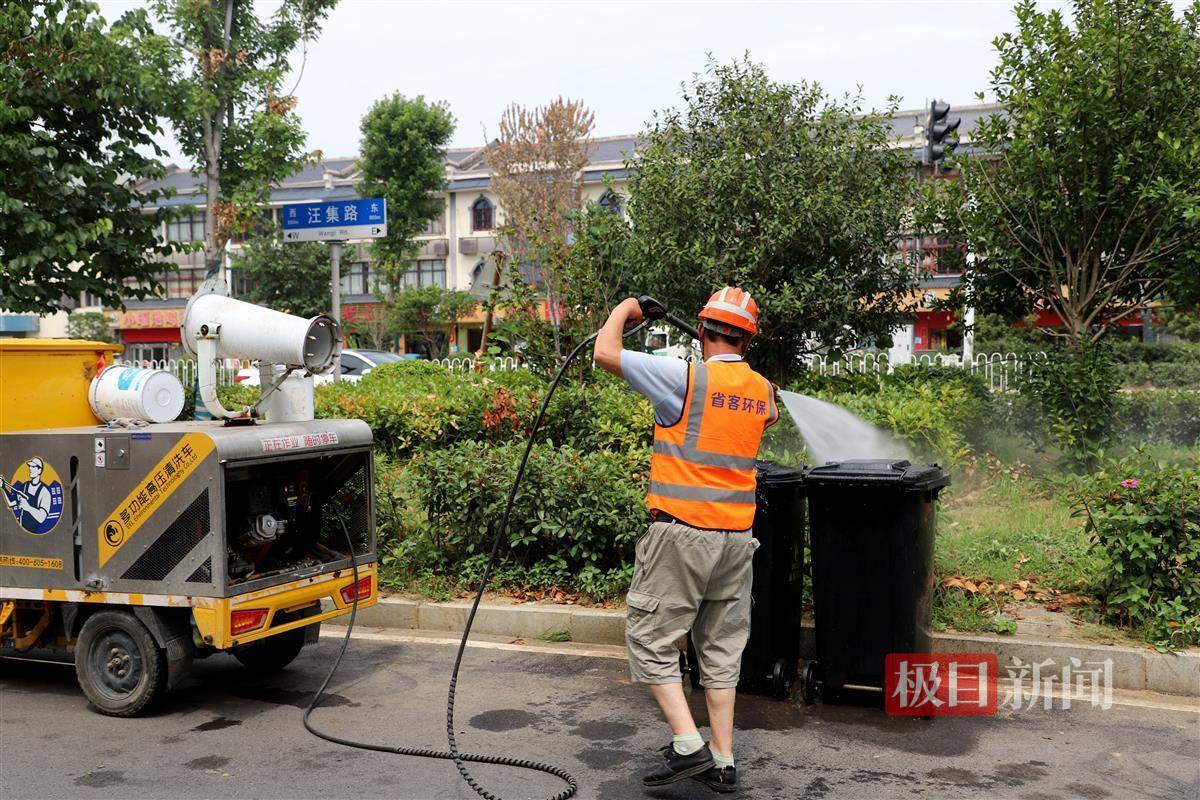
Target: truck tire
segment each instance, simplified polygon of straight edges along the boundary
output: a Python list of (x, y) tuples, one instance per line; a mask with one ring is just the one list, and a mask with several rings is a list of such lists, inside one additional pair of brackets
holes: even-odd
[(287, 667), (298, 655), (305, 645), (305, 628), (300, 628), (266, 638), (234, 649), (232, 653), (239, 662), (249, 670), (259, 673), (272, 673)]
[(165, 654), (157, 645), (150, 631), (130, 612), (119, 610), (103, 610), (92, 615), (84, 622), (75, 646), (75, 660), (77, 679), (81, 688), (97, 711), (108, 716), (131, 717), (141, 712), (165, 689), (167, 674)]

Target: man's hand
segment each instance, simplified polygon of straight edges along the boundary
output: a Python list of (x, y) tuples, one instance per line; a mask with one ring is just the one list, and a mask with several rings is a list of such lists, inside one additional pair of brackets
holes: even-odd
[(625, 328), (632, 327), (643, 320), (644, 316), (637, 298), (630, 297), (622, 301), (613, 312), (615, 314), (618, 309), (623, 309), (626, 316), (625, 324)]
[(624, 300), (615, 307), (599, 333), (594, 348), (594, 361), (599, 367), (621, 377), (620, 358), (622, 348), (622, 335), (625, 330), (641, 321), (643, 316), (640, 306), (636, 298), (631, 297)]

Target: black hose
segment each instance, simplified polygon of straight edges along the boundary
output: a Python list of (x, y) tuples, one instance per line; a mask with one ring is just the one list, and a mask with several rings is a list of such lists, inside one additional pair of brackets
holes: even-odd
[[(462, 660), (476, 614), (497, 556), (536, 437), (551, 398), (567, 369), (583, 348), (597, 338), (598, 331), (582, 341), (571, 351), (554, 377), (536, 415), (513, 484), (467, 619), (452, 668), (447, 697), (447, 751), (407, 747), (396, 747), (353, 741), (321, 732), (312, 725), (309, 718), (314, 709), (319, 706), (346, 652), (354, 625), (358, 604), (358, 568), (352, 538), (342, 516), (334, 512), (346, 538), (351, 560), (351, 568), (355, 588), (350, 618), (338, 653), (329, 672), (304, 713), (303, 724), (310, 733), (326, 741), (353, 748), (416, 757), (452, 760), (466, 783), (485, 800), (501, 800), (477, 782), (466, 767), (467, 762), (513, 767), (543, 772), (561, 778), (568, 786), (547, 800), (566, 800), (576, 793), (578, 785), (574, 777), (564, 769), (546, 763), (497, 755), (463, 753), (458, 750), (454, 730), (454, 715), (456, 688)], [(624, 337), (632, 336), (645, 327), (644, 322), (624, 333)]]

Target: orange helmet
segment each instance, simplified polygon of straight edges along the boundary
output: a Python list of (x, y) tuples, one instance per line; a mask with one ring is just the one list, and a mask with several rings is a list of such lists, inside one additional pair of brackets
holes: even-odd
[(699, 316), (704, 327), (726, 335), (738, 337), (745, 335), (752, 336), (757, 334), (758, 305), (748, 292), (736, 287), (725, 287), (712, 295), (704, 308), (700, 311)]

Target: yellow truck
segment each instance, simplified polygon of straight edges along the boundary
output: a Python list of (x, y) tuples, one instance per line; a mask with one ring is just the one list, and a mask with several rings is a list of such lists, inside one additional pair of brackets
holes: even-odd
[(103, 424), (86, 398), (92, 379), (114, 359), (120, 347), (81, 340), (0, 340), (0, 578), (0, 657), (73, 658), (81, 689), (100, 713), (133, 716), (185, 677), (193, 660), (225, 650), (254, 671), (284, 668), (316, 636), (321, 622), (348, 613), (357, 595), (359, 608), (375, 603), (377, 592), (371, 432), (362, 420), (258, 421), (252, 418), (193, 422)]

